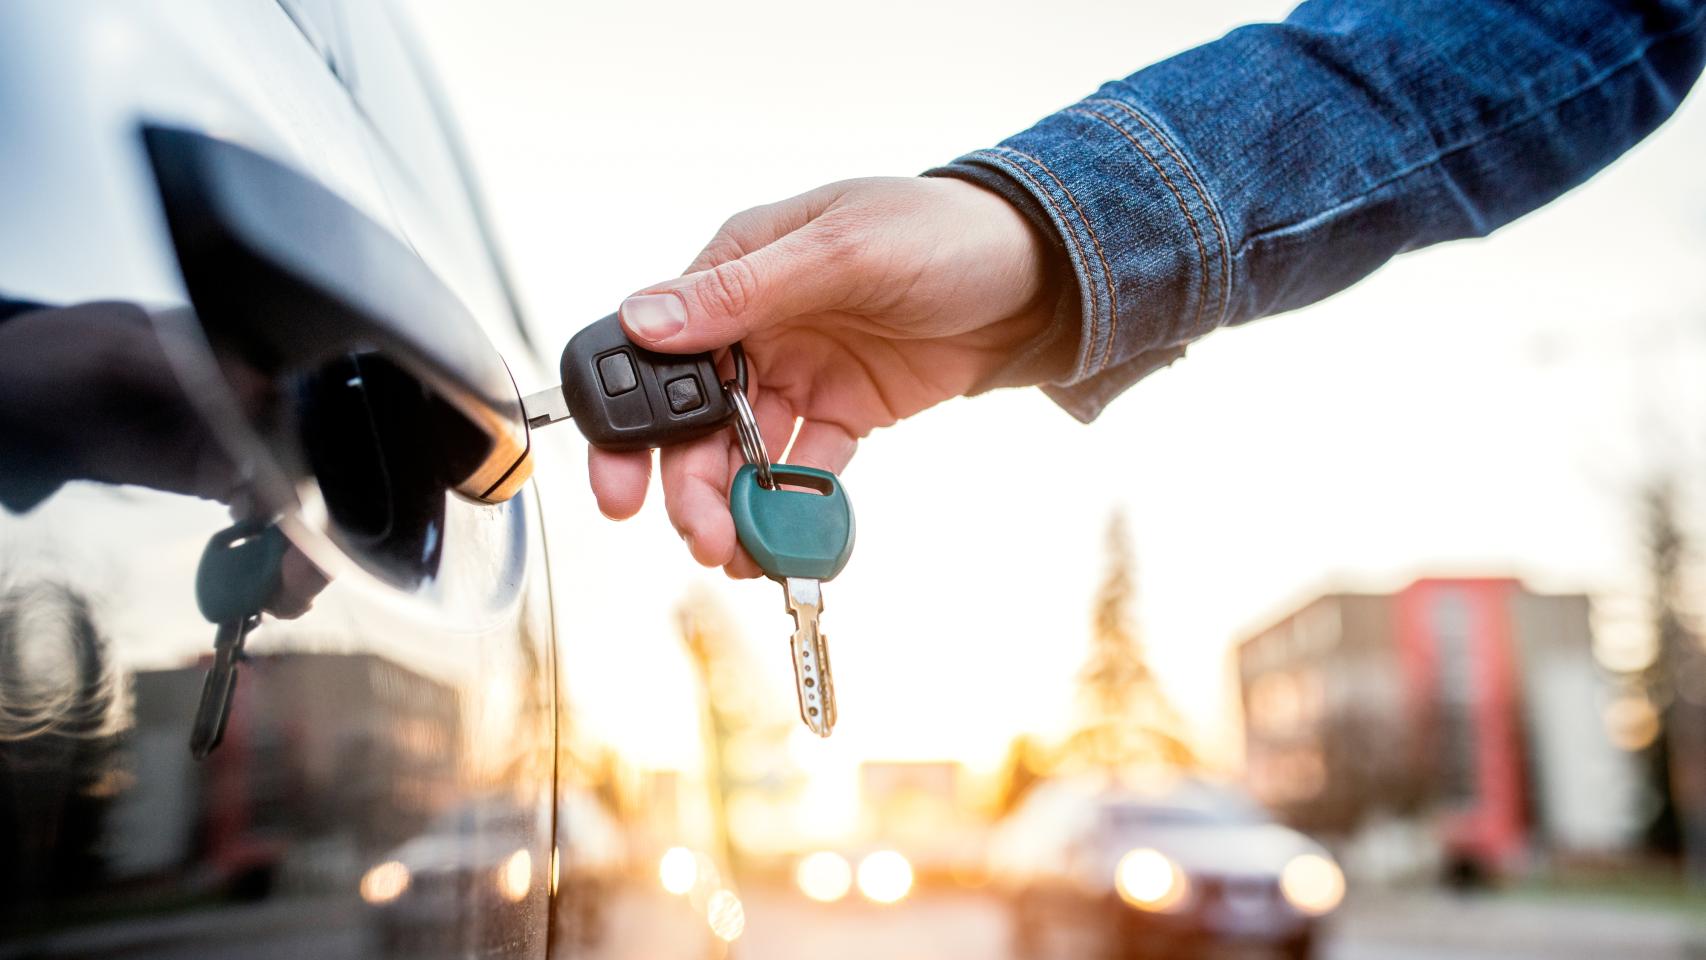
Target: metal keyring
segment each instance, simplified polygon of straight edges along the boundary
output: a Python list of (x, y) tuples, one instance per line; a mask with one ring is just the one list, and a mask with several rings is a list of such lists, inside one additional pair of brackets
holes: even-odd
[(723, 383), (723, 390), (735, 412), (735, 427), (743, 455), (748, 462), (756, 467), (760, 485), (766, 489), (772, 489), (774, 485), (770, 459), (748, 398), (737, 380), (731, 379)]

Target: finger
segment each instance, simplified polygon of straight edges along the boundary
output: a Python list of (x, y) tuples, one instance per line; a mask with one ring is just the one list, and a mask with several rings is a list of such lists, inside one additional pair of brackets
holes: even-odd
[(730, 579), (743, 580), (755, 579), (765, 575), (763, 571), (743, 548), (736, 552), (735, 558), (723, 567), (724, 572)]
[(729, 564), (736, 551), (736, 537), (726, 498), (730, 477), (730, 437), (725, 430), (708, 436), (662, 449), (660, 456), (666, 510), (671, 521), (696, 561), (707, 567)]
[(721, 226), (712, 240), (682, 273), (689, 274), (712, 268), (724, 262), (744, 256), (802, 228), (821, 213), (840, 194), (839, 185), (831, 185), (775, 203), (757, 206), (734, 215)]
[(634, 516), (643, 506), (652, 470), (652, 451), (612, 452), (588, 445), (588, 468), (589, 480), (600, 512), (611, 520), (622, 520)]
[[(793, 408), (780, 394), (773, 390), (759, 390), (754, 405), (754, 417), (759, 427), (767, 455), (772, 462), (780, 462), (795, 432), (797, 417)], [(733, 451), (735, 469), (745, 462), (737, 446)]]
[(801, 426), (787, 455), (787, 463), (813, 467), (838, 474), (845, 469), (856, 451), (858, 440), (841, 425), (831, 422), (809, 419)]
[(325, 589), (330, 579), (292, 544), (281, 558), (279, 587), (264, 610), (281, 619), (296, 619), (309, 611), (315, 598)]
[(618, 311), (627, 334), (640, 345), (670, 353), (692, 353), (720, 348), (794, 317), (834, 310), (844, 305), (859, 271), (854, 257), (845, 254), (848, 245), (826, 229), (812, 224), (748, 254), (646, 289), (624, 301)]

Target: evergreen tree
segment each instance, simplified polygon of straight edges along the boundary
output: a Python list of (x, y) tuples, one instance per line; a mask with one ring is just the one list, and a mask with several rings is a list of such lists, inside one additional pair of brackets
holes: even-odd
[(1640, 754), (1657, 804), (1644, 832), (1648, 848), (1664, 854), (1681, 854), (1683, 847), (1682, 825), (1673, 783), (1673, 737), (1678, 717), (1676, 679), (1693, 643), (1684, 613), (1684, 568), (1688, 545), (1681, 519), (1676, 485), (1666, 476), (1651, 482), (1643, 492), (1646, 561), (1649, 592), (1649, 609), (1656, 648), (1654, 658), (1639, 678), (1658, 717), (1657, 735)]
[(1107, 537), (1107, 572), (1095, 599), (1090, 654), (1079, 676), (1079, 695), (1084, 713), (1082, 723), (1066, 744), (1065, 755), (1086, 766), (1112, 774), (1135, 767), (1186, 768), (1198, 762), (1184, 735), (1184, 725), (1152, 673), (1131, 610), (1137, 594), (1135, 566), (1124, 516), (1117, 511), (1110, 519)]

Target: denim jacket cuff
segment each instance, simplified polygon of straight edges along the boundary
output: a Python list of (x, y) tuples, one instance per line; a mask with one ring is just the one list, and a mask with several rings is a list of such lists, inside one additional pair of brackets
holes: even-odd
[(1231, 253), (1216, 209), (1186, 155), (1159, 122), (1120, 100), (1090, 98), (993, 147), (963, 156), (951, 166), (975, 166), (999, 172), (1030, 194), (1047, 213), (1077, 280), (1082, 325), (1077, 354), (1069, 374), (1043, 385), (1044, 392), (1079, 420), (1089, 421), (1132, 383), (1183, 356), (1185, 343), (1222, 324), (1228, 302)]

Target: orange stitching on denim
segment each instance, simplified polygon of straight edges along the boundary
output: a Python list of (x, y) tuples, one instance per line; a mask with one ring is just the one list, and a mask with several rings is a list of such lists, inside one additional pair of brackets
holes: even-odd
[(1192, 325), (1193, 329), (1200, 325), (1200, 318), (1207, 298), (1208, 262), (1206, 247), (1200, 230), (1186, 200), (1156, 158), (1129, 132), (1104, 114), (1083, 108), (1072, 108), (1066, 112), (1085, 114), (1097, 118), (1128, 140), (1154, 168), (1170, 191), (1186, 218), (1199, 253), (1199, 293)]
[(1062, 191), (1074, 208), (1094, 246), (1101, 265), (1110, 303), (1110, 318), (1108, 335), (1094, 372), (1098, 373), (1105, 369), (1112, 350), (1119, 321), (1115, 280), (1102, 247), (1089, 219), (1070, 190), (1058, 176), (1037, 157), (1009, 147), (1004, 148), (1029, 160), (1045, 173)]
[(1139, 122), (1164, 148), (1183, 172), (1197, 194), (1207, 213), (1209, 222), (1214, 229), (1220, 244), (1222, 302), (1217, 319), (1217, 325), (1223, 321), (1229, 308), (1231, 282), (1230, 245), (1219, 213), (1193, 169), (1154, 124), (1138, 110), (1123, 101), (1110, 99), (1093, 101), (1099, 103), (1105, 102), (1123, 111)]
[[(1048, 204), (1060, 221), (1067, 226), (1066, 234), (1080, 260), (1084, 260), (1084, 252), (1081, 244), (1067, 219), (1058, 204), (1041, 183), (1020, 165), (1008, 160), (1004, 165), (1016, 171), (1028, 181)], [(1094, 284), (1090, 286), (1092, 314), (1097, 304)], [(988, 151), (999, 155), (998, 151), (1008, 150), (1031, 159), (1020, 151), (998, 147)], [(1085, 370), (1086, 375), (1094, 371)]]

